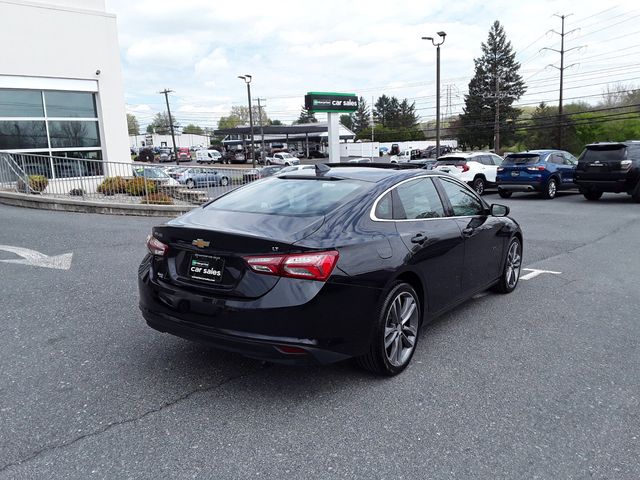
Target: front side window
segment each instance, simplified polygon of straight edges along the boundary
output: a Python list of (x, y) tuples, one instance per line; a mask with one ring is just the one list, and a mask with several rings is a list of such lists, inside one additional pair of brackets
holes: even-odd
[(441, 185), (444, 189), (452, 207), (454, 216), (472, 216), (484, 214), (484, 206), (480, 200), (469, 190), (466, 187), (459, 185), (455, 182), (445, 178), (440, 178)]
[(432, 218), (439, 218), (445, 216), (444, 209), (440, 198), (432, 180), (428, 178), (420, 178), (402, 184), (396, 188), (396, 193), (400, 203), (397, 213), (394, 215), (394, 219), (405, 219), (412, 220)]

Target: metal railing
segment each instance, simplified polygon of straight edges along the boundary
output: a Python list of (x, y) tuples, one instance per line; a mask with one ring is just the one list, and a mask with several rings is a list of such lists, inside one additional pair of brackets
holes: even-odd
[(156, 164), (129, 162), (117, 162), (4, 152), (0, 152), (0, 190), (42, 195), (47, 197), (118, 203), (198, 205), (256, 179), (255, 171), (244, 168), (221, 168), (212, 166), (174, 165), (164, 166)]

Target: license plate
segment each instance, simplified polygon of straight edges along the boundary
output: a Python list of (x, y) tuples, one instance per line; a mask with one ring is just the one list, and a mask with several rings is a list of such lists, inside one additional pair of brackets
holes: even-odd
[(520, 172), (518, 171), (512, 171), (511, 174), (511, 176), (515, 177), (519, 176)]
[(197, 254), (192, 254), (190, 258), (188, 274), (190, 278), (211, 283), (219, 283), (222, 279), (224, 268), (224, 260), (219, 257)]
[(602, 164), (596, 163), (592, 163), (588, 165), (591, 167), (603, 167), (606, 165)]

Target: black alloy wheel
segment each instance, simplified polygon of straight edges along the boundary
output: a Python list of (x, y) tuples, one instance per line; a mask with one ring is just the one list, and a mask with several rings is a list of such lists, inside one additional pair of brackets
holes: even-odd
[(377, 374), (388, 376), (397, 375), (407, 367), (414, 353), (417, 342), (421, 316), (420, 302), (415, 291), (408, 283), (398, 282), (392, 285), (382, 302), (376, 320), (375, 330), (369, 351), (357, 360), (362, 367)]
[(583, 195), (587, 200), (592, 201), (596, 201), (600, 199), (602, 197), (603, 193), (602, 191), (594, 190), (589, 190), (584, 192), (583, 191)]
[(508, 245), (503, 272), (497, 284), (493, 288), (494, 291), (501, 293), (511, 293), (516, 287), (519, 281), (522, 263), (522, 245), (520, 241), (517, 237), (513, 237)]

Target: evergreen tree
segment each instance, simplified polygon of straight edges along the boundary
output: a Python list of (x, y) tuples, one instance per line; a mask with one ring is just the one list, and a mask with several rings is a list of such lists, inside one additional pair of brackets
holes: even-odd
[(374, 116), (376, 125), (388, 126), (388, 122), (390, 118), (391, 110), (390, 104), (392, 99), (383, 94), (376, 102), (374, 105)]
[(353, 113), (353, 131), (357, 134), (370, 127), (370, 110), (363, 96), (359, 97), (358, 106), (357, 110)]
[(419, 118), (416, 113), (415, 106), (415, 102), (409, 103), (405, 97), (399, 106), (399, 122), (401, 127), (408, 128), (414, 128), (418, 126), (419, 122)]
[(353, 114), (342, 114), (340, 117), (340, 123), (345, 127), (351, 130), (353, 130), (353, 123), (354, 119)]
[(303, 106), (301, 109), (300, 115), (298, 119), (293, 123), (298, 124), (300, 124), (317, 123), (318, 121), (315, 116), (314, 113), (312, 113)]
[(501, 24), (496, 20), (490, 29), (487, 42), (481, 44), (482, 56), (474, 60), (475, 66), (475, 75), (470, 81), (461, 120), (460, 142), (467, 147), (477, 147), (494, 146), (496, 104), (499, 103), (499, 115), (501, 143), (507, 143), (513, 139), (515, 131), (515, 122), (521, 112), (512, 106), (513, 102), (519, 99), (526, 92), (526, 87), (522, 78), (519, 74), (520, 64), (515, 61), (515, 54)]

